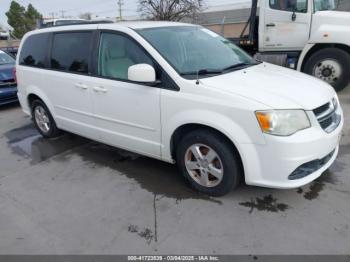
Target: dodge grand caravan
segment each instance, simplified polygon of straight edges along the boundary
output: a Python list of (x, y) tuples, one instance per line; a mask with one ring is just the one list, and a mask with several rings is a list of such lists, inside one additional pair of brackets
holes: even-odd
[(328, 84), (306, 75), (284, 68), (256, 61), (226, 39), (202, 27), (187, 24), (163, 22), (134, 22), (130, 23), (90, 25), (77, 25), (39, 30), (26, 34), (22, 42), (17, 60), (18, 96), (24, 112), (31, 116), (39, 132), (46, 138), (56, 137), (63, 130), (114, 146), (154, 158), (177, 164), (180, 171), (195, 189), (210, 195), (217, 196), (225, 194), (237, 186), (242, 178), (250, 185), (278, 188), (293, 188), (305, 185), (319, 177), (334, 161), (337, 156), (343, 121), (343, 114), (336, 93)]

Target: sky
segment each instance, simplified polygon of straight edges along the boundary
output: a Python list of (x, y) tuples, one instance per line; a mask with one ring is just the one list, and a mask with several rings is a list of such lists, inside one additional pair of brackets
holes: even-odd
[[(90, 12), (97, 16), (105, 18), (106, 17), (115, 17), (119, 16), (117, 4), (118, 0), (16, 0), (19, 4), (26, 6), (31, 2), (44, 16), (45, 17), (52, 17), (52, 13), (55, 13), (55, 16), (61, 16), (63, 10), (65, 16), (70, 16), (75, 17), (82, 13), (86, 12)], [(124, 3), (122, 7), (123, 12), (123, 16), (130, 16), (137, 15), (137, 6), (138, 0), (123, 0)], [(0, 0), (0, 25), (6, 26), (7, 18), (5, 14), (8, 10), (11, 2), (11, 0)], [(205, 0), (206, 6), (211, 6), (242, 2), (242, 0)]]

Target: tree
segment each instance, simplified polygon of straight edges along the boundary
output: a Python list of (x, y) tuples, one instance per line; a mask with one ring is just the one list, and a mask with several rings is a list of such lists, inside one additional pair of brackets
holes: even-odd
[(179, 21), (188, 18), (194, 20), (197, 14), (202, 10), (203, 6), (203, 0), (139, 0), (139, 6), (138, 10), (141, 14), (144, 17), (151, 20)]
[(27, 8), (26, 10), (26, 8), (15, 1), (11, 1), (10, 8), (8, 12), (6, 12), (6, 15), (8, 19), (8, 24), (13, 28), (12, 35), (17, 38), (22, 38), (24, 34), (36, 28), (36, 24), (37, 20), (42, 18), (42, 16), (30, 3)]
[(35, 29), (37, 25), (37, 20), (42, 19), (42, 15), (34, 8), (32, 4), (29, 4), (25, 13), (25, 19), (26, 25), (25, 23), (26, 32), (31, 31)]
[(9, 11), (5, 14), (8, 18), (8, 23), (13, 29), (12, 35), (16, 37), (16, 38), (20, 38), (26, 33), (25, 22), (25, 7), (19, 5), (16, 1), (12, 1), (10, 7)]
[(88, 20), (92, 20), (92, 13), (88, 12), (84, 13), (83, 13), (79, 15), (79, 18), (82, 19)]

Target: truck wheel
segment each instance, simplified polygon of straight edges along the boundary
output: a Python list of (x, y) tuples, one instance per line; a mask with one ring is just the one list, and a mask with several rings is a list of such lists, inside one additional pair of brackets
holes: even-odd
[(34, 100), (32, 104), (32, 114), (34, 123), (37, 129), (42, 136), (46, 138), (53, 138), (59, 136), (61, 132), (57, 127), (55, 122), (49, 110), (45, 104), (40, 100)]
[(194, 189), (208, 195), (215, 196), (221, 196), (226, 194), (239, 185), (241, 175), (239, 171), (239, 159), (226, 139), (214, 132), (205, 130), (197, 130), (185, 135), (177, 147), (176, 154), (177, 165), (179, 169)]
[(306, 62), (304, 68), (304, 72), (308, 74), (312, 75), (325, 81), (334, 87), (337, 92), (345, 88), (350, 82), (350, 71), (347, 69), (350, 65), (350, 54), (343, 50), (336, 48), (325, 48), (313, 54)]

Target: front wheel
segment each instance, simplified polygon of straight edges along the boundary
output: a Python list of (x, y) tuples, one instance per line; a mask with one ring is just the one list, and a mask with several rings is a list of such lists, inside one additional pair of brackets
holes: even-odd
[(350, 71), (347, 69), (350, 65), (350, 54), (343, 50), (336, 48), (325, 48), (315, 53), (309, 58), (305, 64), (304, 68), (304, 72), (325, 81), (334, 87), (337, 92), (345, 88), (350, 82)]
[(176, 157), (178, 168), (194, 189), (211, 196), (221, 196), (226, 194), (236, 187), (237, 187), (240, 181), (241, 175), (239, 171), (239, 158), (227, 139), (214, 132), (205, 130), (196, 130), (186, 135), (180, 142), (176, 151)]

